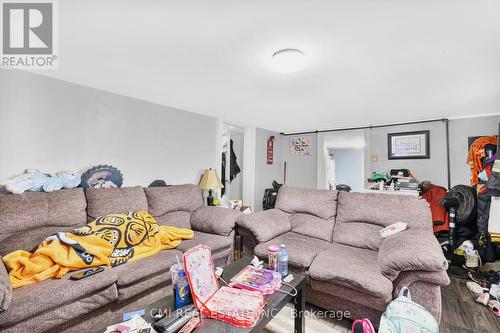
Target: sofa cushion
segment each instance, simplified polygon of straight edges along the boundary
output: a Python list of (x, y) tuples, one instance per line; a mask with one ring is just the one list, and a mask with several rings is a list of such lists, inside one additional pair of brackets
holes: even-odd
[(118, 288), (118, 302), (124, 301), (144, 291), (154, 287), (160, 284), (167, 284), (171, 283), (171, 276), (169, 272), (170, 267), (177, 262), (176, 256), (182, 261), (182, 252), (174, 249), (161, 251), (156, 255), (134, 261), (112, 268), (112, 271), (117, 275), (117, 279), (116, 283)]
[[(0, 326), (6, 326), (23, 321), (23, 320), (43, 313), (54, 312), (59, 316), (59, 309), (69, 304), (81, 302), (82, 308), (72, 315), (75, 317), (112, 302), (116, 301), (118, 296), (115, 283), (117, 280), (117, 275), (110, 269), (105, 268), (105, 271), (83, 279), (75, 281), (69, 280), (70, 276), (79, 272), (76, 271), (67, 274), (61, 279), (49, 279), (33, 284), (14, 289), (12, 297), (12, 302), (6, 311), (0, 314)], [(95, 295), (101, 295), (91, 303), (84, 300)]]
[(5, 255), (16, 250), (33, 251), (45, 238), (58, 231), (69, 231), (75, 228), (85, 225), (87, 217), (85, 212), (86, 204), (84, 193), (82, 189), (68, 189), (50, 193), (34, 192), (27, 192), (20, 195), (8, 194), (0, 194), (0, 255)]
[(260, 242), (265, 242), (270, 240), (291, 230), (291, 223), (288, 214), (278, 209), (269, 209), (271, 210), (262, 211), (251, 214), (244, 214), (240, 216), (236, 222), (239, 227), (249, 230), (254, 237)]
[(196, 185), (190, 184), (186, 184), (184, 185), (177, 185), (165, 187), (158, 187), (146, 188), (144, 189), (147, 199), (149, 207), (149, 212), (155, 217), (176, 211), (183, 211), (192, 212), (204, 205), (201, 191)]
[(308, 214), (294, 214), (290, 216), (290, 220), (292, 225), (292, 230), (297, 233), (325, 240), (330, 242), (332, 241), (335, 219), (324, 219)]
[(186, 228), (191, 229), (191, 217), (192, 213), (185, 211), (175, 211), (159, 216), (155, 216), (156, 219), (159, 225), (164, 225), (176, 227), (181, 228)]
[(346, 287), (369, 294), (376, 297), (389, 301), (392, 296), (392, 282), (380, 273), (377, 263), (378, 253), (375, 251), (353, 247), (341, 244), (333, 243), (326, 249), (318, 253), (309, 269), (309, 275), (312, 280), (323, 281)]
[(280, 209), (288, 213), (302, 213), (311, 214), (326, 219), (335, 217), (337, 209), (337, 201), (338, 191), (309, 189), (289, 187), (281, 187), (278, 193), (275, 208)]
[(307, 269), (311, 264), (318, 253), (332, 244), (328, 242), (317, 238), (291, 232), (288, 232), (267, 242), (258, 244), (254, 250), (255, 255), (267, 262), (268, 255), (267, 254), (267, 248), (272, 245), (276, 245), (285, 244), (288, 252), (288, 261), (289, 265), (300, 269)]
[(228, 236), (224, 236), (195, 231), (192, 239), (187, 240), (183, 240), (182, 242), (176, 249), (184, 252), (193, 247), (199, 244), (203, 244), (209, 246), (214, 256), (221, 252), (225, 253), (233, 247), (234, 240), (233, 233)]
[[(22, 321), (15, 321), (10, 324), (6, 324), (0, 323), (0, 331), (6, 333), (33, 332), (61, 332), (58, 327), (69, 324), (76, 325), (89, 316), (93, 316), (96, 314), (107, 313), (109, 308), (117, 297), (117, 289), (115, 284), (113, 284), (99, 291), (74, 300), (47, 311), (43, 311), (32, 317), (28, 317), (22, 316)], [(80, 330), (77, 332), (89, 332), (92, 330)], [(75, 330), (70, 330), (67, 332), (75, 332)], [(112, 315), (108, 313), (108, 319)]]
[(426, 229), (431, 230), (432, 226), (431, 212), (429, 206), (425, 200), (409, 196), (399, 195), (347, 192), (339, 192), (338, 211), (333, 234), (333, 241), (339, 243), (367, 249), (378, 250), (382, 241), (380, 234), (380, 229), (397, 222), (403, 222), (408, 223), (409, 228)]
[(243, 214), (238, 210), (233, 210), (221, 207), (206, 206), (198, 209), (191, 215), (191, 227), (195, 230), (227, 236), (232, 232), (235, 226), (237, 218)]
[(314, 290), (322, 293), (326, 295), (330, 295), (336, 297), (352, 302), (374, 309), (381, 311), (383, 311), (387, 308), (388, 300), (384, 297), (378, 297), (341, 285), (336, 284), (329, 282), (315, 280), (311, 279), (310, 281), (311, 287)]
[(1, 312), (7, 309), (10, 304), (12, 297), (12, 291), (13, 293), (12, 287), (7, 270), (1, 259), (2, 259), (0, 255), (0, 312)]
[(87, 209), (88, 221), (92, 221), (101, 216), (114, 213), (122, 213), (144, 211), (148, 211), (148, 206), (145, 194), (142, 187), (126, 187), (124, 188), (90, 188), (85, 190), (87, 201)]

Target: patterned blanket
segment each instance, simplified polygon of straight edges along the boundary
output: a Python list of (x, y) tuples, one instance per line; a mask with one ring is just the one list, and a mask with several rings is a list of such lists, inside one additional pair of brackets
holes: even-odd
[(103, 265), (111, 267), (156, 254), (161, 250), (175, 248), (185, 239), (193, 238), (193, 230), (164, 226), (158, 226), (156, 219), (146, 212), (142, 211), (123, 214), (110, 214), (99, 218), (72, 232), (59, 232), (47, 238), (37, 249), (34, 253), (21, 250), (15, 251), (1, 258), (9, 271), (9, 275), (13, 288), (31, 284), (50, 278), (60, 278), (69, 271)]

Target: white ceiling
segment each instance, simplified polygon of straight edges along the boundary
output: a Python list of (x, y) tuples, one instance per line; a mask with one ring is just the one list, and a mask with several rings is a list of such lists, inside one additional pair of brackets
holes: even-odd
[[(177, 108), (218, 117), (239, 125), (256, 126), (279, 131), (291, 131), (345, 127), (444, 117), (456, 117), (500, 113), (500, 0), (306, 0), (302, 1), (286, 0), (167, 1), (163, 0), (65, 0), (58, 1), (59, 21), (59, 70), (40, 73), (56, 78)], [(286, 47), (301, 49), (308, 57), (307, 67), (297, 73), (281, 74), (270, 71), (269, 64), (272, 53)]]

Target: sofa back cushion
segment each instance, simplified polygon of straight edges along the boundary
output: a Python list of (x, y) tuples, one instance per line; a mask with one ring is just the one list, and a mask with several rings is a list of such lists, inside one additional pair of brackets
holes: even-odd
[(288, 187), (282, 187), (279, 191), (275, 207), (290, 214), (290, 219), (292, 226), (292, 230), (297, 233), (322, 239), (331, 242), (337, 210), (337, 203), (338, 191), (308, 189)]
[(157, 218), (159, 224), (187, 228), (191, 228), (190, 220), (192, 212), (203, 206), (203, 197), (200, 189), (195, 184), (184, 184), (165, 187), (153, 187), (144, 189), (147, 199), (150, 214)]
[(335, 220), (334, 218), (328, 219), (323, 219), (313, 215), (309, 214), (304, 214), (300, 213), (290, 215), (290, 219), (292, 227), (292, 231), (296, 233), (321, 239), (332, 242), (333, 233)]
[(87, 209), (88, 221), (92, 221), (99, 217), (107, 214), (143, 211), (148, 211), (148, 205), (144, 191), (142, 187), (136, 186), (138, 187), (113, 188), (93, 188), (85, 189), (85, 193), (87, 201)]
[(330, 219), (336, 216), (337, 208), (337, 201), (338, 191), (309, 189), (289, 187), (281, 187), (278, 193), (275, 208), (279, 209), (291, 214), (301, 213), (314, 215), (323, 219)]
[(50, 193), (36, 192), (27, 192), (21, 195), (7, 194), (0, 194), (0, 255), (4, 256), (9, 253), (16, 250), (20, 250), (33, 251), (46, 238), (56, 232), (63, 231), (70, 231), (86, 224), (87, 220), (85, 195), (81, 188), (62, 190)]
[(412, 196), (370, 193), (340, 192), (338, 204), (338, 211), (333, 236), (334, 242), (367, 249), (378, 250), (382, 240), (380, 233), (381, 229), (397, 222), (403, 222), (408, 223), (408, 228), (413, 229), (432, 229), (432, 223), (431, 212), (427, 201)]

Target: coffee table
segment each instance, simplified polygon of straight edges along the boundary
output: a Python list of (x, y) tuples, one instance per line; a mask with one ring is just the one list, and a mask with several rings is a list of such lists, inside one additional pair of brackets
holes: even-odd
[[(305, 277), (303, 274), (293, 273), (294, 278), (290, 283), (297, 291), (297, 295), (295, 296), (280, 292), (276, 292), (270, 295), (265, 295), (264, 297), (267, 304), (264, 309), (264, 314), (253, 328), (240, 328), (218, 320), (207, 318), (203, 318), (201, 324), (194, 332), (223, 333), (233, 333), (261, 332), (263, 329), (278, 313), (282, 309), (290, 302), (293, 302), (295, 310), (294, 327), (294, 333), (301, 333), (305, 332), (304, 312), (305, 302), (304, 288), (305, 284)], [(146, 307), (145, 312), (144, 319), (151, 324), (154, 320), (153, 316), (158, 313), (168, 313), (173, 310), (175, 301), (173, 295), (169, 295), (153, 303)], [(224, 267), (222, 278), (227, 282), (245, 267), (250, 264), (251, 258), (245, 257), (237, 261)], [(291, 291), (291, 288), (287, 286), (282, 286), (282, 290)]]

